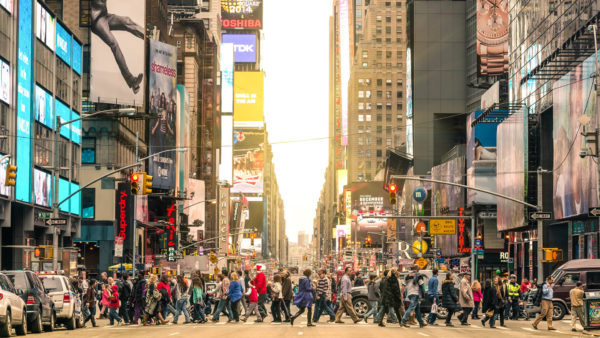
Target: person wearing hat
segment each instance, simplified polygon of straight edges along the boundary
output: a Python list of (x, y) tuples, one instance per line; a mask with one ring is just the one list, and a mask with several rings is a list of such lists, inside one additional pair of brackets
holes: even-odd
[(255, 277), (252, 281), (258, 293), (258, 311), (260, 312), (261, 318), (266, 318), (267, 314), (267, 309), (266, 311), (265, 303), (267, 299), (267, 287), (266, 278), (263, 269), (264, 269), (262, 265), (256, 264), (256, 270), (257, 272)]
[(520, 312), (520, 304), (519, 304), (521, 292), (520, 289), (520, 285), (516, 281), (516, 275), (510, 275), (510, 280), (507, 284), (506, 288), (507, 292), (509, 305), (512, 310), (512, 320), (518, 320)]

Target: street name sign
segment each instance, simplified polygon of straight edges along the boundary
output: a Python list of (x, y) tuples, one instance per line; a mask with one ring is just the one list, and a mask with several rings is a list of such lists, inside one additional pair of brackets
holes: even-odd
[(54, 218), (47, 220), (46, 223), (48, 225), (54, 226), (61, 225), (66, 225), (67, 223), (67, 219), (57, 218)]
[(552, 212), (530, 212), (529, 215), (530, 220), (548, 220), (552, 219)]

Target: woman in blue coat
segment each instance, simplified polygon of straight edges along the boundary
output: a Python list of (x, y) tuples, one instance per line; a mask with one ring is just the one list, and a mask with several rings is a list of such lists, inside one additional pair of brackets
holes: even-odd
[(231, 308), (233, 313), (233, 317), (235, 322), (239, 322), (239, 304), (242, 297), (242, 288), (237, 273), (233, 272), (231, 275), (231, 282), (229, 288), (229, 292), (227, 295), (231, 303)]
[(302, 314), (305, 310), (305, 308), (308, 308), (307, 319), (308, 317), (308, 327), (315, 326), (312, 322), (313, 287), (310, 280), (311, 273), (312, 273), (310, 269), (306, 269), (303, 273), (305, 278), (300, 279), (297, 293), (294, 299), (293, 304), (297, 306), (299, 310), (295, 315), (290, 318), (290, 322), (293, 327), (294, 320)]

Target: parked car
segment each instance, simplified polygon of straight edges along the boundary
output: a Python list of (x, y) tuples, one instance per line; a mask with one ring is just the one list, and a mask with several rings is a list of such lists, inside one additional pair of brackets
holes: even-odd
[(25, 303), (18, 294), (20, 290), (15, 289), (13, 284), (6, 275), (0, 273), (0, 337), (11, 337), (13, 327), (18, 335), (27, 335), (27, 316), (26, 305)]
[(49, 332), (54, 330), (55, 324), (55, 316), (54, 305), (52, 301), (39, 278), (34, 272), (30, 271), (16, 270), (18, 271), (3, 271), (13, 284), (16, 289), (19, 290), (19, 294), (26, 304), (28, 325), (29, 329), (34, 333), (40, 333), (44, 330)]
[(70, 330), (77, 328), (83, 327), (84, 317), (81, 310), (81, 300), (79, 295), (74, 289), (67, 277), (60, 275), (40, 275), (41, 280), (50, 297), (54, 303), (54, 307), (56, 315), (56, 322), (59, 324), (63, 324)]

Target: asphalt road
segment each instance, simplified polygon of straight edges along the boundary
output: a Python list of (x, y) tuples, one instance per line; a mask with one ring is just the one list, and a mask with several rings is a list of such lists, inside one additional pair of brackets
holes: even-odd
[[(86, 328), (69, 331), (59, 327), (55, 332), (32, 336), (54, 337), (89, 338), (121, 337), (125, 338), (140, 337), (148, 338), (159, 337), (189, 337), (193, 336), (212, 337), (242, 337), (246, 338), (295, 337), (321, 337), (325, 338), (344, 337), (379, 338), (389, 335), (420, 338), (427, 337), (475, 337), (479, 338), (534, 337), (592, 337), (580, 332), (571, 332), (570, 319), (554, 322), (554, 326), (558, 331), (548, 331), (544, 322), (540, 323), (538, 330), (534, 330), (531, 326), (532, 321), (506, 321), (507, 328), (499, 327), (495, 329), (483, 328), (479, 320), (473, 320), (471, 326), (466, 327), (460, 326), (457, 320), (453, 320), (454, 328), (448, 328), (443, 325), (437, 326), (428, 326), (422, 329), (416, 327), (402, 328), (397, 324), (389, 324), (384, 328), (378, 327), (374, 324), (361, 322), (354, 325), (349, 318), (344, 318), (345, 324), (338, 324), (321, 322), (315, 327), (306, 327), (306, 316), (298, 319), (293, 327), (287, 323), (270, 323), (269, 319), (263, 323), (255, 323), (251, 317), (247, 323), (226, 323), (226, 318), (221, 318), (221, 322), (217, 323), (195, 324), (180, 324), (153, 326), (130, 325), (116, 326), (109, 326), (107, 320), (98, 320), (100, 327), (92, 328), (90, 322)], [(182, 317), (179, 322), (184, 322)], [(596, 333), (600, 336), (600, 330)]]

